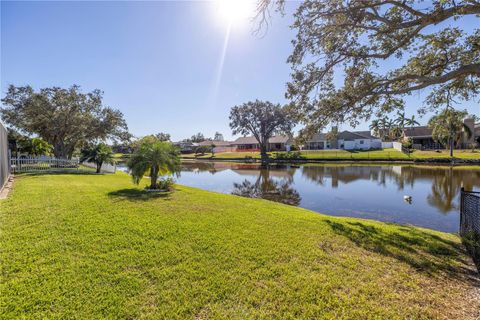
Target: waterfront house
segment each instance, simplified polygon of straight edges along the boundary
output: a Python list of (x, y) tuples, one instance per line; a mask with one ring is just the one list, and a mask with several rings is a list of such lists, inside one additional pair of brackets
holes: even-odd
[(362, 150), (377, 149), (381, 148), (382, 144), (381, 139), (372, 135), (369, 131), (343, 131), (338, 134), (336, 139), (332, 141), (328, 139), (326, 133), (319, 133), (315, 134), (308, 140), (306, 142), (303, 147), (304, 150), (317, 150), (334, 149), (357, 150)]
[(235, 151), (233, 145), (232, 147), (232, 142), (220, 140), (206, 140), (199, 143), (198, 142), (198, 146), (205, 146), (212, 147), (213, 145), (213, 152), (217, 153), (224, 152), (230, 152)]
[[(258, 141), (255, 137), (252, 136), (248, 137), (240, 137), (230, 144), (238, 152), (247, 152), (260, 151), (260, 147)], [(293, 140), (292, 138), (285, 136), (272, 136), (268, 141), (267, 151), (290, 151)]]
[(194, 152), (198, 145), (197, 143), (194, 143), (190, 141), (178, 141), (180, 142), (175, 142), (172, 144), (179, 148), (180, 152), (183, 153), (190, 153)]
[[(404, 139), (410, 138), (412, 141), (414, 149), (441, 149), (445, 147), (433, 139), (432, 134), (433, 130), (426, 126), (418, 126), (404, 129)], [(461, 137), (460, 141), (456, 145), (457, 148), (469, 148), (473, 144), (478, 144), (478, 139), (480, 139), (480, 124), (475, 124), (474, 119), (470, 118), (464, 119), (464, 124), (469, 128), (473, 135), (469, 138), (465, 135)]]

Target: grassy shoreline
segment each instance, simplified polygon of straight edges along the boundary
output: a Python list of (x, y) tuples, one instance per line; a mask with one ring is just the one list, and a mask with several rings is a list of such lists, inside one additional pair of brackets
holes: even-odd
[(338, 218), (266, 201), (219, 194), (182, 186), (171, 194), (148, 194), (133, 186), (127, 174), (112, 175), (77, 174), (25, 175), (16, 177), (14, 189), (9, 198), (0, 202), (2, 281), (0, 302), (1, 318), (73, 318), (232, 319), (413, 318), (474, 319), (479, 316), (480, 302), (473, 293), (479, 284), (473, 273), (473, 266), (456, 235), (418, 228), (351, 218)]
[[(408, 155), (394, 149), (382, 149), (384, 150), (360, 151), (332, 150), (312, 151), (300, 151), (301, 158), (295, 159), (281, 158), (285, 153), (270, 152), (269, 155), (272, 161), (309, 162), (318, 162), (322, 161), (326, 162), (337, 161), (353, 161), (366, 162), (370, 161), (375, 162), (381, 161), (390, 162), (428, 162), (426, 163), (437, 162), (443, 163), (451, 161), (447, 151), (443, 150), (439, 152), (433, 151), (420, 151), (416, 150), (412, 154)], [(205, 159), (217, 161), (227, 160), (234, 161), (248, 161), (253, 159), (258, 160), (261, 155), (257, 152), (225, 152), (215, 154), (207, 153), (203, 155), (187, 154), (182, 154), (182, 159), (189, 160), (205, 160)], [(480, 163), (480, 151), (473, 152), (470, 150), (455, 150), (454, 155), (457, 161), (470, 161)]]

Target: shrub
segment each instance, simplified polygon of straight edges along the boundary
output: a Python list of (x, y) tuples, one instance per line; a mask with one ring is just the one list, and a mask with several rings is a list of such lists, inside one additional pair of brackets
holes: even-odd
[(274, 158), (278, 160), (298, 160), (305, 159), (305, 157), (301, 155), (302, 154), (298, 151), (290, 151), (288, 152), (277, 152), (274, 154)]
[(175, 181), (173, 178), (169, 177), (167, 178), (162, 178), (158, 180), (157, 184), (157, 188), (161, 190), (172, 191), (174, 190), (175, 182)]

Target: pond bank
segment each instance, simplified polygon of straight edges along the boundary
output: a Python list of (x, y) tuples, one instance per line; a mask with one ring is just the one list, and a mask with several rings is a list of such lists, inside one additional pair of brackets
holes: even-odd
[[(458, 165), (463, 166), (476, 166), (480, 165), (480, 159), (454, 159), (454, 160), (442, 158), (434, 159), (413, 159), (409, 160), (401, 159), (363, 159), (341, 158), (327, 159), (270, 159), (270, 164), (274, 164), (278, 163), (283, 164), (297, 164), (320, 163), (328, 164), (335, 163), (357, 163), (366, 164), (370, 163), (379, 164), (415, 164), (424, 165), (428, 164), (435, 165), (450, 165), (454, 166)], [(195, 161), (218, 162), (254, 163), (260, 163), (260, 159), (240, 158), (208, 158), (200, 157), (196, 158), (188, 157), (182, 157), (181, 161)]]

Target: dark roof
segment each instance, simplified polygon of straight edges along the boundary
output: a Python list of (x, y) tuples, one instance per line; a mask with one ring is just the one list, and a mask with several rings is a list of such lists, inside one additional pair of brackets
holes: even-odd
[(352, 133), (357, 134), (369, 139), (379, 139), (379, 138), (372, 135), (370, 131), (355, 131)]
[(408, 137), (428, 137), (432, 136), (432, 129), (431, 129), (426, 126), (420, 126), (416, 127), (410, 128), (405, 128), (405, 136)]
[(199, 143), (197, 144), (200, 146), (211, 146), (212, 144), (216, 146), (214, 147), (227, 147), (231, 145), (231, 142), (227, 141), (213, 140), (206, 140)]
[(366, 137), (357, 133), (348, 131), (344, 131), (338, 134), (338, 139), (350, 141), (352, 141), (356, 139), (370, 139)]
[[(348, 131), (344, 131), (338, 134), (338, 139), (348, 140), (361, 139), (379, 139), (379, 138), (372, 135), (371, 135), (369, 131), (354, 131), (356, 132)], [(327, 134), (323, 133), (315, 133), (307, 142), (325, 141), (329, 140), (327, 138)]]
[(307, 144), (309, 142), (314, 142), (325, 141), (327, 140), (326, 135), (325, 133), (315, 133), (311, 138), (307, 140)]
[[(241, 137), (237, 138), (234, 142), (230, 143), (234, 145), (249, 144), (257, 144), (258, 142), (256, 138), (252, 136), (248, 137)], [(287, 143), (290, 139), (289, 137), (285, 136), (274, 136), (269, 139), (269, 143)]]

